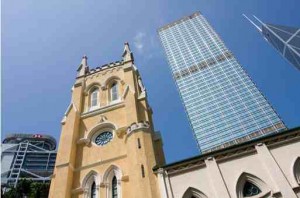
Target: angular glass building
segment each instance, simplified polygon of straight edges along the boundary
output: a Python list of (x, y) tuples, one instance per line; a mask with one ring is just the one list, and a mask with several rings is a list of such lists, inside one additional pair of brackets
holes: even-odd
[(1, 158), (1, 186), (4, 187), (16, 186), (20, 179), (26, 179), (38, 182), (50, 182), (50, 177), (53, 173), (56, 157), (56, 140), (52, 137), (47, 135), (33, 134), (8, 134), (2, 143)]
[(280, 131), (287, 128), (271, 106), (257, 88), (245, 71), (237, 61), (231, 52), (228, 50), (223, 42), (204, 17), (198, 11), (190, 16), (188, 16), (169, 24), (159, 29), (158, 33), (169, 63), (173, 77), (177, 86), (194, 133), (200, 152), (208, 152), (246, 141), (267, 134)]
[(297, 28), (279, 25), (268, 24), (264, 23), (254, 16), (255, 19), (261, 23), (261, 27), (257, 25), (246, 16), (244, 15), (262, 34), (267, 41), (284, 57), (299, 70), (300, 70), (300, 28)]

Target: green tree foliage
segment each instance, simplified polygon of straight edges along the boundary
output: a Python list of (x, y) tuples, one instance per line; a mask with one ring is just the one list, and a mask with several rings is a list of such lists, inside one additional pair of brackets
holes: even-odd
[(17, 192), (20, 197), (24, 197), (29, 194), (30, 190), (30, 185), (31, 187), (32, 182), (31, 180), (27, 180), (23, 179), (19, 181), (17, 185), (16, 190)]
[(30, 190), (29, 198), (46, 198), (48, 197), (49, 189), (50, 186), (49, 183), (32, 183), (30, 187), (31, 187), (31, 192)]
[(30, 180), (23, 180), (19, 181), (16, 188), (12, 187), (6, 192), (1, 196), (4, 198), (47, 198), (48, 196), (50, 185), (49, 183), (44, 183), (34, 182)]

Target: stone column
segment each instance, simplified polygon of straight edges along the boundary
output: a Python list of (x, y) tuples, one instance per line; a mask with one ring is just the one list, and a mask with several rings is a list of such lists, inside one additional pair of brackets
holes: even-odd
[(208, 157), (205, 161), (207, 167), (210, 183), (214, 192), (215, 196), (214, 197), (230, 198), (231, 197), (228, 191), (226, 184), (220, 171), (218, 165), (213, 157)]
[(158, 168), (158, 177), (159, 185), (160, 193), (162, 198), (169, 198), (168, 194), (165, 180), (165, 176), (164, 169), (160, 168), (159, 170)]
[(262, 143), (260, 143), (255, 146), (261, 162), (263, 163), (267, 170), (276, 187), (281, 193), (283, 197), (290, 198), (297, 198), (297, 197), (288, 181), (278, 165), (276, 161), (273, 157), (266, 145)]

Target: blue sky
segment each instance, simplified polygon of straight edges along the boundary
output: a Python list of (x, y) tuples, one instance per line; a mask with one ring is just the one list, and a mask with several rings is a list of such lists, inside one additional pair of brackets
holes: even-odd
[(128, 40), (134, 53), (136, 65), (139, 69), (148, 92), (148, 98), (154, 112), (154, 121), (156, 130), (160, 130), (163, 137), (165, 154), (168, 163), (198, 154), (187, 119), (156, 32), (159, 27), (199, 10), (207, 19), (224, 41), (226, 45), (235, 55), (238, 60), (290, 129), (300, 125), (300, 73), (277, 53), (242, 16), (243, 12), (248, 15), (254, 14), (264, 21), (269, 23), (300, 27), (300, 15), (299, 10), (300, 4), (299, 0), (274, 0), (270, 1), (252, 0), (184, 0), (126, 0), (103, 1), (89, 0), (56, 0), (46, 1), (28, 0), (24, 1), (14, 0), (2, 1), (2, 132), (2, 136), (10, 132), (51, 134), (58, 140), (60, 133), (60, 121), (70, 101), (71, 88), (74, 82), (77, 68), (83, 54), (87, 54), (90, 67), (96, 67), (114, 61), (120, 60), (124, 42)]

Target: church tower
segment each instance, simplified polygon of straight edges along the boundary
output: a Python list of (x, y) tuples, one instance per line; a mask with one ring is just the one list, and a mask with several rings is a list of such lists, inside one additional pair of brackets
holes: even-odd
[(52, 177), (49, 198), (67, 198), (71, 197), (86, 198), (149, 198), (156, 198), (160, 197), (157, 178), (151, 169), (157, 165), (161, 165), (165, 163), (161, 137), (154, 129), (152, 119), (152, 111), (147, 101), (146, 92), (139, 73), (134, 64), (134, 59), (128, 43), (125, 43), (124, 51), (122, 55), (122, 60), (104, 65), (95, 69), (89, 69), (86, 56), (83, 57), (78, 69), (75, 83), (72, 88), (72, 99), (61, 123), (62, 128), (54, 173)]

